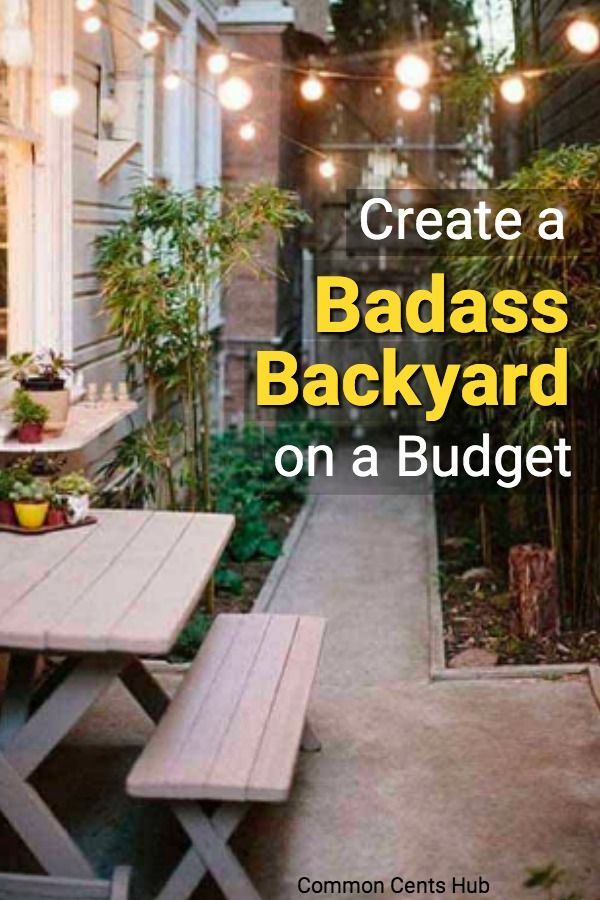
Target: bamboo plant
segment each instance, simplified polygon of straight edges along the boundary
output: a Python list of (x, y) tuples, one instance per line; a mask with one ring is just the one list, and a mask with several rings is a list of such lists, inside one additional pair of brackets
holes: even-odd
[[(462, 338), (458, 349), (464, 361), (486, 361), (498, 368), (509, 362), (537, 363), (550, 358), (556, 345), (569, 348), (569, 405), (550, 410), (537, 408), (526, 395), (514, 409), (507, 408), (491, 424), (497, 435), (530, 443), (552, 444), (562, 435), (571, 447), (571, 479), (552, 475), (546, 479), (545, 509), (547, 542), (557, 553), (563, 621), (567, 626), (592, 627), (600, 624), (600, 296), (597, 285), (600, 277), (600, 145), (583, 145), (541, 152), (497, 191), (498, 205), (511, 205), (521, 210), (524, 235), (510, 248), (498, 239), (480, 241), (470, 257), (462, 256), (460, 247), (449, 248), (449, 269), (458, 286), (473, 288), (484, 284), (490, 293), (509, 286), (531, 297), (538, 289), (557, 288), (568, 297), (569, 327), (560, 335), (545, 335), (535, 330), (506, 336), (490, 328), (489, 333)], [(547, 206), (559, 206), (565, 210), (565, 240), (549, 241), (535, 239), (539, 212)]]
[[(218, 293), (239, 267), (246, 266), (259, 278), (270, 271), (259, 255), (260, 244), (269, 233), (281, 238), (285, 231), (305, 220), (293, 193), (260, 183), (229, 192), (215, 187), (196, 192), (182, 193), (154, 185), (142, 186), (131, 195), (131, 214), (114, 229), (97, 240), (97, 263), (111, 333), (117, 334), (132, 377), (140, 376), (146, 390), (148, 427), (131, 441), (130, 454), (150, 449), (151, 465), (141, 464), (141, 470), (164, 474), (164, 492), (152, 490), (156, 502), (169, 507), (208, 511), (214, 509), (210, 473), (211, 390), (213, 354), (211, 315)], [(173, 460), (179, 448), (183, 457), (183, 491), (178, 491), (173, 474)], [(152, 453), (156, 437), (160, 446)]]

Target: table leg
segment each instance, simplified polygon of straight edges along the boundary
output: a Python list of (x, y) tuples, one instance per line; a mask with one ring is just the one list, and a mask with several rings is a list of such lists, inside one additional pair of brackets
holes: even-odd
[(153, 722), (158, 723), (169, 705), (171, 699), (156, 679), (139, 659), (133, 658), (121, 672), (120, 677), (123, 684)]
[[(77, 879), (94, 877), (92, 867), (74, 842), (35, 790), (26, 782), (29, 777), (119, 674), (128, 661), (126, 657), (108, 654), (81, 658), (77, 663), (67, 662), (55, 689), (18, 730), (12, 729), (10, 737), (0, 752), (0, 811), (49, 875)], [(21, 685), (21, 694), (25, 691), (25, 681)], [(22, 675), (29, 670), (23, 667)]]
[(8, 671), (3, 700), (0, 706), (0, 747), (4, 747), (10, 739), (23, 725), (28, 717), (37, 661), (37, 656), (33, 654), (12, 653), (9, 660)]
[(93, 875), (92, 868), (76, 845), (37, 794), (20, 776), (0, 752), (0, 809), (11, 826), (24, 842), (49, 875), (59, 875), (76, 878), (88, 878)]
[(4, 755), (13, 768), (24, 778), (28, 778), (48, 755), (62, 740), (118, 675), (126, 662), (122, 656), (107, 655), (83, 657), (57, 688), (4, 747)]

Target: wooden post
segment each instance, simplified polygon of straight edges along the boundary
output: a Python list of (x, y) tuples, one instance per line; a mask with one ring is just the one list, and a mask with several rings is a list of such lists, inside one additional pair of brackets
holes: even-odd
[(526, 544), (513, 547), (509, 553), (509, 586), (512, 602), (519, 613), (522, 635), (526, 637), (557, 635), (560, 630), (560, 624), (558, 600), (558, 582), (555, 550), (535, 544)]

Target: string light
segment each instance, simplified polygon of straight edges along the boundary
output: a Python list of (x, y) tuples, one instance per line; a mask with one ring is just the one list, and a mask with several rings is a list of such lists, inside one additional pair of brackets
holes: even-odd
[(91, 34), (95, 34), (99, 32), (102, 27), (102, 21), (100, 17), (96, 15), (89, 15), (84, 19), (83, 24), (83, 29), (86, 33)]
[(139, 35), (138, 40), (140, 45), (145, 51), (150, 52), (156, 49), (160, 42), (160, 33), (152, 26), (146, 26)]
[(505, 78), (500, 85), (500, 92), (505, 101), (513, 105), (518, 105), (522, 103), (526, 95), (526, 89), (524, 79), (520, 76), (516, 75)]
[(326, 179), (330, 179), (334, 177), (337, 172), (337, 168), (335, 164), (332, 159), (328, 157), (322, 160), (319, 165), (319, 171), (321, 176)]
[(600, 44), (600, 31), (597, 25), (589, 20), (581, 19), (575, 19), (568, 27), (566, 33), (567, 40), (572, 47), (579, 52), (585, 55), (590, 55), (596, 52)]
[(181, 76), (177, 72), (173, 71), (166, 74), (163, 79), (163, 86), (166, 90), (171, 91), (175, 91), (180, 87), (181, 81)]
[(429, 82), (431, 75), (431, 68), (429, 64), (425, 59), (418, 55), (413, 53), (405, 53), (398, 61), (395, 66), (394, 72), (397, 79), (404, 87), (416, 89), (422, 88)]
[(235, 112), (243, 110), (251, 103), (253, 96), (253, 91), (249, 83), (244, 79), (238, 76), (232, 76), (220, 84), (217, 94), (219, 102), (227, 110)]
[(95, 6), (96, 0), (75, 0), (75, 5), (77, 10), (81, 12), (88, 12)]
[(416, 111), (421, 107), (422, 101), (422, 96), (418, 90), (411, 88), (404, 88), (398, 93), (397, 98), (398, 105), (405, 111), (410, 112)]
[(80, 95), (76, 88), (70, 84), (63, 84), (51, 91), (49, 99), (51, 113), (60, 118), (65, 118), (73, 114), (79, 105), (80, 101)]
[(245, 122), (240, 126), (239, 133), (240, 138), (245, 142), (251, 142), (255, 140), (257, 132), (256, 126), (254, 122), (250, 121)]
[(230, 62), (229, 55), (223, 50), (218, 50), (213, 52), (208, 56), (207, 63), (207, 67), (211, 74), (219, 76), (224, 74), (229, 68)]
[(310, 102), (316, 102), (323, 98), (325, 87), (323, 81), (314, 73), (309, 73), (307, 77), (303, 79), (300, 85), (300, 90), (304, 99)]

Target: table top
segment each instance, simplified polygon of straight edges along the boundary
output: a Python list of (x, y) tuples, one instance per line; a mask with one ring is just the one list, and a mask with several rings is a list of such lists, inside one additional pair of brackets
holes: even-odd
[(127, 510), (94, 510), (98, 524), (40, 535), (0, 534), (0, 647), (7, 649), (27, 649), (51, 652), (100, 653), (112, 652), (139, 655), (164, 655), (171, 650), (211, 576), (232, 531), (235, 522), (231, 515)]
[(46, 434), (42, 443), (30, 445), (22, 444), (14, 437), (5, 437), (0, 442), (0, 453), (25, 455), (29, 452), (42, 453), (66, 453), (80, 450), (124, 419), (136, 412), (138, 405), (135, 401), (116, 401), (108, 403), (100, 402), (94, 405), (82, 402), (70, 406), (68, 423), (61, 434)]

